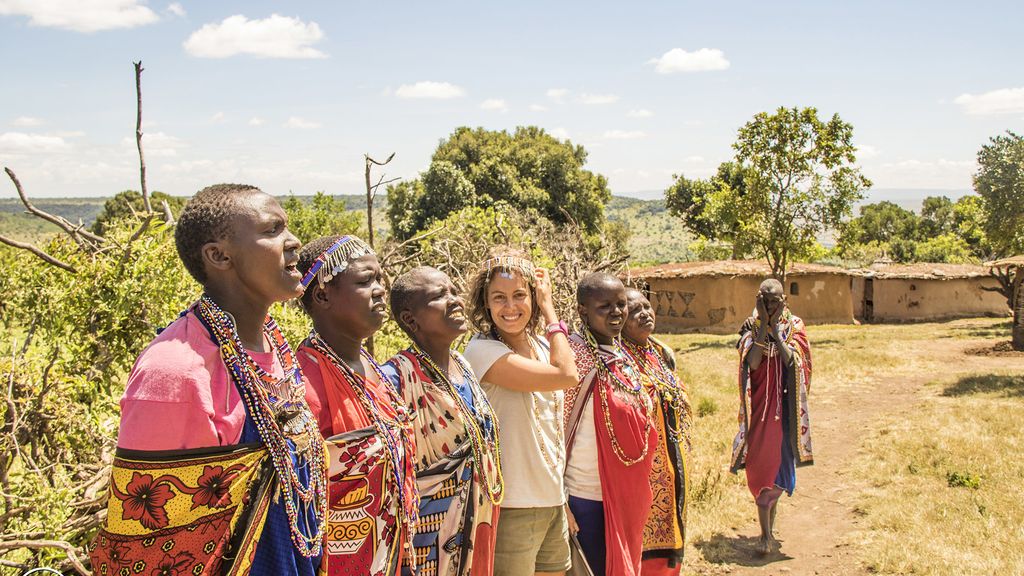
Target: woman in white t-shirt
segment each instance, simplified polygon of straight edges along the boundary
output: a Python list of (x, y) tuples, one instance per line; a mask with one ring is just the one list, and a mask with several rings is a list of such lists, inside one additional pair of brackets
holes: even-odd
[[(510, 250), (485, 261), (470, 283), (470, 321), (476, 332), (464, 353), (497, 415), (505, 493), (498, 520), (493, 572), (497, 576), (531, 576), (536, 573), (562, 575), (569, 567), (568, 527), (564, 506), (566, 502), (563, 481), (565, 454), (562, 430), (563, 390), (579, 383), (565, 323), (559, 321), (552, 300), (552, 289), (547, 270), (533, 267), (533, 263)], [(547, 339), (537, 334), (540, 325), (544, 325)]]

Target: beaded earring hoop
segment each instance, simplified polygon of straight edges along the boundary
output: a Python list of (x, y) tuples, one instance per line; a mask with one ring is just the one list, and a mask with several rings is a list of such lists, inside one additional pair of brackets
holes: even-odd
[(376, 255), (375, 251), (367, 244), (356, 236), (346, 235), (340, 238), (321, 254), (317, 258), (301, 281), (302, 287), (306, 290), (315, 278), (322, 289), (327, 284), (336, 276), (344, 272), (352, 261), (366, 255)]

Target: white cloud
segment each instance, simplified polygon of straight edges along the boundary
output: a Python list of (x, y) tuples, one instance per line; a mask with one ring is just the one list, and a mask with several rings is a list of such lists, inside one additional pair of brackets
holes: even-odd
[(645, 109), (634, 109), (627, 112), (626, 116), (632, 118), (646, 118), (654, 116), (653, 112), (649, 110)]
[(253, 117), (247, 122), (251, 126), (260, 126), (264, 124), (265, 122), (263, 118), (257, 117)]
[(120, 28), (132, 28), (152, 23), (159, 19), (156, 13), (136, 0), (0, 0), (0, 15), (19, 15), (29, 17), (29, 24), (34, 26), (58, 28), (87, 33)]
[(562, 127), (558, 127), (547, 131), (550, 135), (558, 139), (563, 140), (568, 140), (570, 137), (568, 131)]
[(969, 94), (963, 94), (954, 99), (955, 103), (961, 105), (967, 114), (974, 115), (1013, 114), (1024, 112), (1024, 87), (1010, 88), (996, 90), (977, 95)]
[(23, 116), (15, 119), (11, 124), (18, 127), (32, 127), (39, 126), (43, 124), (43, 120), (33, 117)]
[(497, 99), (491, 98), (493, 99), (486, 99), (481, 103), (480, 108), (484, 110), (494, 111), (498, 111), (503, 113), (508, 111), (508, 108), (504, 99)]
[(421, 81), (410, 85), (402, 85), (395, 91), (395, 95), (400, 98), (407, 99), (449, 99), (462, 97), (465, 93), (462, 88), (447, 82)]
[(611, 94), (584, 94), (579, 98), (584, 104), (593, 105), (603, 105), (615, 103), (619, 100), (619, 96)]
[(69, 146), (64, 139), (58, 136), (17, 132), (7, 132), (0, 135), (0, 152), (15, 154), (50, 153), (66, 150)]
[(689, 156), (684, 158), (684, 163), (698, 164), (703, 163), (706, 159), (703, 157), (698, 155)]
[(637, 139), (645, 137), (647, 135), (642, 131), (611, 130), (604, 132), (603, 139), (622, 140), (626, 140)]
[(648, 64), (654, 64), (656, 72), (663, 74), (724, 70), (729, 68), (730, 64), (721, 50), (717, 49), (702, 48), (692, 52), (688, 52), (680, 48), (675, 48), (664, 53), (661, 57), (649, 59)]
[(304, 119), (296, 116), (292, 116), (282, 125), (286, 128), (299, 129), (313, 129), (320, 128), (321, 124), (316, 122)]
[(225, 120), (225, 115), (223, 111), (218, 111), (211, 117), (210, 121), (213, 123), (223, 123)]
[(532, 104), (528, 107), (530, 111), (539, 112), (543, 112), (548, 110), (545, 106), (537, 104)]
[(879, 152), (877, 148), (873, 146), (865, 144), (859, 144), (855, 146), (857, 156), (859, 160), (863, 160), (873, 158), (878, 156)]
[(971, 176), (977, 166), (974, 160), (950, 160), (946, 159), (930, 160), (907, 159), (899, 161), (883, 163), (864, 168), (865, 175), (873, 181), (875, 188), (911, 188), (934, 189), (972, 189)]
[[(176, 157), (179, 150), (186, 147), (185, 143), (180, 139), (162, 132), (155, 132), (151, 133), (144, 133), (142, 141), (144, 153), (148, 157)], [(122, 138), (122, 146), (135, 151), (137, 147), (135, 136)]]
[(569, 94), (569, 90), (564, 88), (553, 88), (546, 91), (546, 96), (550, 99), (559, 103)]
[(226, 58), (237, 55), (246, 54), (264, 58), (298, 59), (325, 58), (326, 54), (310, 46), (322, 39), (324, 35), (318, 24), (313, 21), (307, 24), (298, 19), (273, 14), (269, 18), (250, 20), (242, 15), (233, 15), (216, 24), (207, 24), (193, 33), (182, 45), (191, 56), (206, 58)]
[(179, 2), (175, 2), (168, 5), (167, 11), (174, 15), (178, 17), (185, 17), (187, 14), (183, 6)]

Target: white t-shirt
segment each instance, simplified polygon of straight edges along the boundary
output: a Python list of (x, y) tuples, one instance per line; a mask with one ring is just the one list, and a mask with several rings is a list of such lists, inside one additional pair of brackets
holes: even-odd
[(588, 399), (580, 415), (580, 420), (575, 434), (573, 447), (566, 467), (565, 478), (565, 484), (569, 495), (580, 498), (597, 501), (603, 501), (598, 463), (598, 452), (593, 403), (594, 399), (592, 394)]
[[(562, 392), (519, 392), (487, 382), (483, 377), (497, 360), (514, 352), (502, 342), (476, 334), (467, 345), (463, 354), (478, 378), (498, 419), (502, 474), (505, 482), (505, 494), (502, 508), (527, 508), (550, 507), (564, 504), (563, 471), (565, 459), (564, 445), (560, 431), (564, 396)], [(542, 361), (549, 361), (547, 342), (542, 340), (543, 344), (536, 351)]]

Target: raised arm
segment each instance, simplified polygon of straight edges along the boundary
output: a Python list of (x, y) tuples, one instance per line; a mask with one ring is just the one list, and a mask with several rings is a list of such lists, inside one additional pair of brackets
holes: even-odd
[[(550, 362), (527, 358), (514, 353), (510, 353), (497, 360), (481, 379), (518, 392), (547, 391), (566, 389), (579, 384), (574, 356), (565, 333), (558, 331), (549, 334), (550, 351)], [(535, 270), (536, 278), (536, 295), (542, 321), (545, 326), (559, 321), (553, 302), (551, 283), (546, 269), (539, 268)]]

